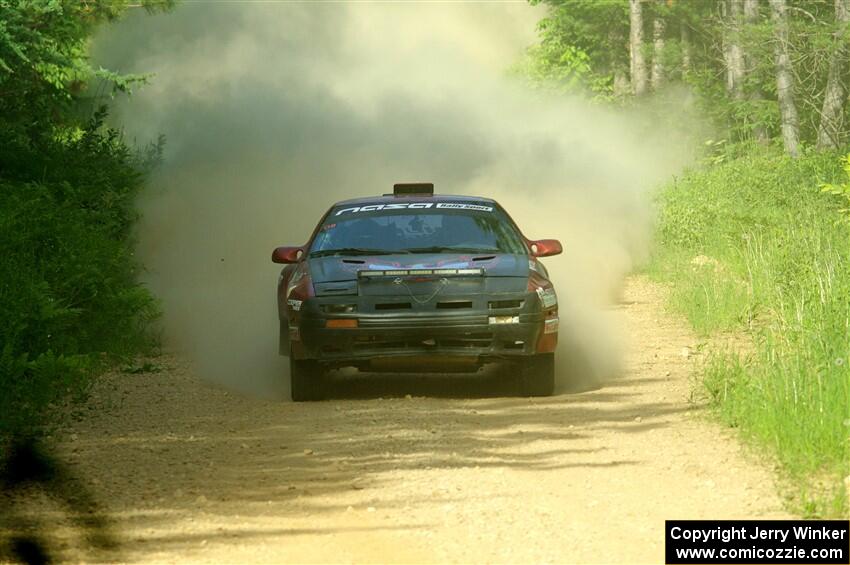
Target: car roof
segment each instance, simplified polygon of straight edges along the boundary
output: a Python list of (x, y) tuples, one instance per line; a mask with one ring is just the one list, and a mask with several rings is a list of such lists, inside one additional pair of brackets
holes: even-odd
[(409, 195), (395, 196), (391, 194), (387, 195), (366, 197), (345, 200), (337, 202), (332, 206), (355, 205), (384, 204), (389, 203), (435, 201), (462, 202), (474, 202), (494, 204), (494, 200), (489, 198), (476, 196), (435, 194), (433, 195)]

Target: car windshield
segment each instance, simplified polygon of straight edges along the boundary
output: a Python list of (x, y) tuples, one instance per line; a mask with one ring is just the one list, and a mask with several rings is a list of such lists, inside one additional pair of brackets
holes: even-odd
[[(470, 253), (475, 254), (498, 253), (521, 254), (527, 253), (521, 237), (507, 216), (497, 207), (470, 205), (470, 209), (373, 209), (374, 206), (335, 209), (328, 215), (316, 236), (310, 251), (310, 257), (334, 255), (365, 255), (407, 253)], [(450, 204), (457, 207), (463, 204)]]

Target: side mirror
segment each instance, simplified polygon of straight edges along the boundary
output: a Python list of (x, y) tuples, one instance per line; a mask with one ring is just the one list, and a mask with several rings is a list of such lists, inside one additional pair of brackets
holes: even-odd
[(297, 263), (303, 255), (304, 251), (302, 247), (283, 246), (285, 247), (279, 247), (274, 250), (272, 254), (272, 261), (275, 263), (288, 264)]
[(540, 239), (542, 240), (529, 241), (530, 246), (533, 256), (538, 257), (546, 257), (561, 254), (563, 250), (560, 241), (553, 239)]

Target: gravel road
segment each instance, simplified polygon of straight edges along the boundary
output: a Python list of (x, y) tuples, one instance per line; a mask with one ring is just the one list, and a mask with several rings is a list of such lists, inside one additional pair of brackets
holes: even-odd
[[(617, 311), (631, 339), (625, 376), (595, 390), (542, 399), (512, 398), (504, 374), (450, 384), (442, 377), (389, 377), (341, 382), (335, 399), (307, 404), (251, 399), (205, 384), (175, 357), (159, 360), (169, 368), (159, 373), (111, 375), (99, 383), (82, 419), (58, 443), (58, 450), (77, 468), (112, 519), (121, 550), (101, 557), (109, 561), (182, 563), (317, 562), (509, 562), (514, 563), (663, 562), (663, 520), (677, 518), (785, 518), (769, 470), (759, 466), (724, 429), (706, 420), (702, 409), (689, 403), (689, 374), (696, 357), (682, 355), (696, 341), (683, 324), (663, 312), (661, 289), (640, 278), (631, 278)], [(55, 511), (41, 516), (52, 526), (59, 549), (69, 559), (87, 562), (97, 557), (81, 551), (72, 533)]]

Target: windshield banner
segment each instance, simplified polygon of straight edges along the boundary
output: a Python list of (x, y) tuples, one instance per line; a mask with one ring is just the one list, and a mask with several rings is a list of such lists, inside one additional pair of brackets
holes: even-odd
[(444, 202), (414, 202), (408, 203), (373, 204), (340, 209), (335, 212), (334, 216), (339, 216), (345, 214), (349, 214), (393, 210), (409, 210), (432, 209), (455, 210), (468, 210), (488, 212), (492, 212), (494, 207), (470, 203)]

